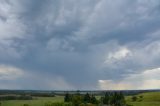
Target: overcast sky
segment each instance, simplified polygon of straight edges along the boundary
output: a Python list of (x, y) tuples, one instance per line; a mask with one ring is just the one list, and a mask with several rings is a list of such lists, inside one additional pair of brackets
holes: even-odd
[(99, 90), (106, 89), (104, 90), (113, 89), (156, 89), (160, 88), (160, 0), (80, 0), (0, 0), (0, 89), (27, 89), (50, 90)]

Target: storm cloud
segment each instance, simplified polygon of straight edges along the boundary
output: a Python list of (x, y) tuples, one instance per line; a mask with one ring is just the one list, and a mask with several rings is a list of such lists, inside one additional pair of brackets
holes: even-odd
[[(151, 85), (147, 87), (147, 78), (152, 82), (160, 82), (159, 77), (152, 77), (147, 74), (143, 74), (148, 71), (154, 75), (159, 72), (160, 62), (160, 17), (160, 0), (115, 0), (114, 2), (111, 0), (38, 0), (0, 0), (0, 84), (2, 85), (1, 89), (44, 89), (51, 90), (58, 89), (62, 90), (91, 89), (113, 89), (117, 87), (121, 89), (149, 89)], [(136, 80), (142, 78), (141, 82), (144, 86), (135, 88), (133, 85), (141, 85)], [(160, 85), (156, 85), (153, 83), (152, 89), (160, 87)], [(133, 75), (135, 77), (128, 78)]]

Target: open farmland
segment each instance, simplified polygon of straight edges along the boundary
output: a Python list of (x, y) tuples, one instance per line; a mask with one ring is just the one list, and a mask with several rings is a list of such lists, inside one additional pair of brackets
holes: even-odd
[(146, 93), (141, 93), (137, 95), (134, 96), (137, 98), (134, 102), (132, 99), (133, 96), (130, 96), (126, 97), (126, 100), (128, 104), (135, 106), (160, 106), (160, 92), (150, 92)]
[[(64, 103), (64, 94), (60, 93), (61, 95), (62, 96), (58, 95), (60, 96), (55, 95), (54, 97), (40, 97), (36, 96), (38, 97), (33, 96), (32, 100), (1, 100), (1, 104), (0, 106), (26, 106), (23, 104), (27, 104), (27, 106), (46, 106), (46, 104), (59, 103)], [(149, 92), (139, 93), (133, 94), (129, 96), (125, 96), (125, 98), (127, 105), (132, 106), (160, 106), (160, 92), (158, 91), (156, 92)], [(103, 96), (101, 92), (100, 95), (98, 95), (97, 94), (96, 99), (100, 102), (101, 97)], [(84, 95), (84, 91), (83, 94), (81, 95)], [(97, 92), (95, 93), (98, 94)], [(20, 94), (19, 92), (18, 94)]]
[(2, 102), (1, 106), (23, 106), (24, 104), (28, 104), (30, 106), (43, 106), (47, 103), (59, 102), (63, 102), (63, 98), (65, 97), (62, 96), (57, 96), (53, 97), (37, 97), (32, 99), (34, 100), (14, 100), (2, 101), (1, 104)]

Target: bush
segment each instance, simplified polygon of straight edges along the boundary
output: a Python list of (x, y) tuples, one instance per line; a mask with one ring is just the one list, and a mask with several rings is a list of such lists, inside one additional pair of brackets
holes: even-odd
[(137, 97), (135, 96), (133, 96), (132, 99), (133, 103), (135, 101), (137, 101)]
[(138, 97), (142, 99), (144, 97), (141, 95)]
[(23, 106), (30, 106), (27, 104), (23, 104)]

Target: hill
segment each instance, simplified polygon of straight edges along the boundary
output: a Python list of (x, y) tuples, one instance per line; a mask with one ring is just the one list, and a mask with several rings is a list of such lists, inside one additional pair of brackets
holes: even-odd
[(127, 95), (126, 100), (129, 105), (138, 106), (160, 106), (160, 92), (149, 92), (145, 93), (141, 93), (133, 96), (128, 96)]

